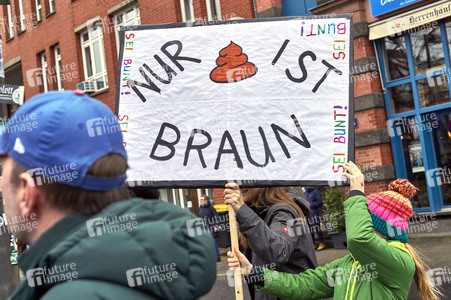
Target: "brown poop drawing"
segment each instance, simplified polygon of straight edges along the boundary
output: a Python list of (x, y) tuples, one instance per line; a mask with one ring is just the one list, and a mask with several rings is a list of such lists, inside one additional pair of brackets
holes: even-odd
[(228, 46), (224, 48), (219, 52), (219, 56), (216, 61), (217, 67), (211, 71), (210, 76), (211, 80), (217, 83), (223, 83), (236, 82), (253, 76), (257, 73), (257, 69), (253, 63), (248, 62), (248, 58), (246, 54), (242, 53), (242, 48), (236, 44), (231, 41), (231, 42)]

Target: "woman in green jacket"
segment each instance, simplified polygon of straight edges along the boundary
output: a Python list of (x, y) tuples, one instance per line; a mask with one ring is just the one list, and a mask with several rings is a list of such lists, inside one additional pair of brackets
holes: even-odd
[(343, 174), (350, 179), (351, 192), (348, 200), (344, 204), (346, 223), (347, 245), (349, 254), (322, 267), (311, 269), (299, 274), (289, 274), (254, 266), (236, 249), (228, 254), (229, 268), (234, 269), (240, 266), (248, 282), (253, 282), (260, 291), (282, 298), (295, 299), (318, 299), (331, 297), (348, 300), (355, 299), (407, 299), (413, 277), (415, 279), (421, 299), (428, 300), (438, 299), (439, 291), (428, 283), (424, 266), (413, 248), (407, 244), (407, 237), (406, 232), (408, 225), (407, 221), (413, 213), (409, 198), (413, 197), (417, 189), (407, 180), (399, 179), (389, 184), (389, 191), (369, 195), (367, 200), (364, 194), (364, 178), (358, 167), (354, 163), (350, 162), (345, 165), (348, 172)]

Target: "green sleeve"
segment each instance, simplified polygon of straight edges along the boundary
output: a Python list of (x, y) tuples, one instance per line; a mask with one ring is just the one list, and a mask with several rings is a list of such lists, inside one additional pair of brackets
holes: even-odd
[(408, 253), (391, 245), (385, 240), (376, 235), (373, 230), (373, 224), (368, 206), (367, 199), (363, 196), (354, 196), (345, 201), (344, 205), (346, 220), (347, 248), (355, 259), (359, 261), (361, 265), (368, 266), (376, 271), (378, 280), (391, 287), (398, 287), (405, 284), (406, 280), (411, 280), (409, 274), (413, 274), (415, 267), (413, 260)]
[(349, 255), (336, 260), (322, 267), (318, 267), (315, 269), (310, 269), (302, 273), (296, 274), (285, 273), (267, 269), (264, 268), (264, 286), (255, 286), (260, 291), (280, 298), (291, 299), (317, 299), (333, 297), (334, 292), (333, 283), (334, 279), (327, 276), (327, 271), (343, 265), (344, 261), (349, 260)]

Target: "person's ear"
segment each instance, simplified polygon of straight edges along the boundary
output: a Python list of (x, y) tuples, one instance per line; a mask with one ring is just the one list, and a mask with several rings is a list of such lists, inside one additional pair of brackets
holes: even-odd
[(20, 183), (18, 189), (19, 197), (19, 207), (21, 211), (22, 215), (28, 215), (36, 211), (41, 196), (41, 192), (38, 186), (36, 186), (34, 181), (32, 177), (26, 172), (25, 172), (20, 175)]

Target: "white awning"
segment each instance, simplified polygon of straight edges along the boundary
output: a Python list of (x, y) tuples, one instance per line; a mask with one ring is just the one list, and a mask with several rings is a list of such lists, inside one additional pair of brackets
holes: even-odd
[(423, 25), (426, 29), (428, 23), (442, 19), (451, 15), (451, 1), (447, 0), (443, 0), (431, 4), (388, 19), (373, 23), (369, 25), (369, 39), (372, 40), (381, 38), (408, 30)]

